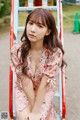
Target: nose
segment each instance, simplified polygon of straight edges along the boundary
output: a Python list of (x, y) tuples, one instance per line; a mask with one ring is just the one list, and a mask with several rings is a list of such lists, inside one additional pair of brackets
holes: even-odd
[(31, 32), (35, 32), (36, 30), (36, 25), (34, 23), (31, 27)]

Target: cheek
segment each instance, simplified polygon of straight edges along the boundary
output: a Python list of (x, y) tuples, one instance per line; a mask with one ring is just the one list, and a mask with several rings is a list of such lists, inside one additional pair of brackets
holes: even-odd
[(27, 31), (28, 27), (26, 26), (26, 33), (28, 30)]
[(26, 32), (29, 33), (30, 29), (30, 27), (28, 25), (26, 28)]
[(41, 30), (41, 35), (44, 36), (46, 36), (46, 30), (42, 31)]
[(30, 29), (30, 25), (27, 24), (26, 29), (29, 30)]

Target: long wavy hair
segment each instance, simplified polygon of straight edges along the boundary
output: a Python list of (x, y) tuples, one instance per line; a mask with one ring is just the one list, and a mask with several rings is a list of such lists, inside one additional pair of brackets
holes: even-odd
[[(58, 47), (58, 49), (59, 47), (64, 55), (64, 52), (62, 44), (60, 40), (59, 39), (57, 30), (55, 20), (53, 16), (48, 10), (41, 8), (36, 8), (38, 9), (34, 9), (28, 16), (26, 20), (25, 27), (24, 31), (21, 38), (22, 45), (21, 46), (21, 57), (23, 64), (22, 71), (25, 75), (26, 73), (27, 66), (26, 61), (26, 59), (28, 54), (31, 47), (30, 42), (27, 36), (27, 32), (26, 27), (29, 20), (33, 20), (34, 22), (39, 23), (39, 21), (43, 21), (42, 22), (43, 25), (49, 27), (47, 28), (51, 30), (51, 31), (49, 35), (47, 37), (46, 35), (43, 42), (43, 46), (46, 46), (49, 50), (53, 50), (53, 49)], [(66, 63), (63, 58), (62, 62), (62, 66), (61, 64), (62, 68)]]

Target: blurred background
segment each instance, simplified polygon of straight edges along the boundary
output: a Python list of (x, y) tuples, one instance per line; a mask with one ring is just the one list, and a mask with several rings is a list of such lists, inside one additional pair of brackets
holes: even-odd
[[(67, 76), (66, 83), (66, 103), (67, 109), (66, 120), (80, 120), (80, 91), (79, 93), (80, 85), (80, 0), (62, 0), (63, 16), (63, 31), (65, 56), (65, 59), (68, 65), (66, 69), (66, 78)], [(10, 12), (10, 8), (11, 0), (0, 0), (0, 111), (8, 111), (9, 105), (9, 75), (10, 57), (10, 18), (11, 20)], [(26, 16), (25, 12), (24, 14), (20, 12), (19, 17), (19, 23), (20, 25), (24, 25), (25, 22), (24, 19)], [(20, 0), (20, 5), (23, 6), (27, 6), (27, 0)], [(56, 0), (53, 0), (53, 5), (57, 4), (56, 3)], [(51, 4), (50, 1), (52, 0), (48, 0), (48, 4), (50, 5)], [(53, 14), (55, 17), (56, 20), (56, 15), (54, 11)]]

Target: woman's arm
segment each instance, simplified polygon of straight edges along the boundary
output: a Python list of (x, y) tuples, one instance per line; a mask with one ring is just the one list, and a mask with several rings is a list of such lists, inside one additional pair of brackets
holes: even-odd
[(31, 79), (22, 73), (18, 73), (17, 78), (18, 76), (18, 78), (21, 82), (22, 87), (25, 93), (28, 98), (31, 105), (31, 110), (34, 104), (35, 96), (33, 87), (33, 83), (32, 83)]
[(39, 109), (40, 111), (40, 107), (44, 99), (45, 94), (47, 85), (49, 83), (45, 82), (48, 80), (46, 80), (46, 76), (42, 78), (40, 85), (38, 89), (37, 94), (34, 105), (32, 111), (34, 113), (40, 113)]
[(62, 53), (60, 49), (58, 49), (56, 53), (51, 56), (51, 58), (48, 63), (47, 66), (46, 70), (43, 72), (44, 75), (41, 81), (41, 83), (38, 90), (36, 100), (34, 106), (32, 110), (32, 112), (36, 112), (41, 113), (44, 119), (45, 119), (47, 114), (51, 107), (53, 102), (53, 98), (55, 93), (57, 80), (59, 71), (61, 67), (62, 59)]
[(42, 118), (42, 114), (40, 112), (40, 108), (42, 103), (44, 99), (46, 88), (47, 84), (46, 79), (46, 77), (43, 77), (41, 81), (40, 85), (38, 89), (37, 94), (34, 105), (30, 114), (29, 115), (29, 120), (36, 120), (34, 119), (39, 120)]
[(14, 71), (17, 77), (21, 83), (23, 89), (31, 104), (31, 108), (33, 106), (35, 97), (34, 93), (33, 86), (31, 79), (26, 76), (22, 73), (22, 67), (21, 56), (21, 52), (20, 50), (18, 54), (17, 52), (18, 50), (21, 46), (21, 44), (17, 44), (13, 46), (11, 50), (11, 55), (10, 53), (11, 61), (10, 59), (11, 65), (10, 63), (11, 67), (12, 71), (13, 69), (13, 73)]

